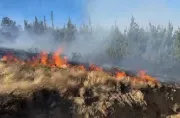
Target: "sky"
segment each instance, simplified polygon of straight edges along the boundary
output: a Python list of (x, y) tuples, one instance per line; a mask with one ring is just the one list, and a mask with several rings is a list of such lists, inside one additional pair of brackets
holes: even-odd
[(87, 21), (88, 18), (90, 18), (93, 25), (102, 25), (106, 27), (109, 27), (116, 22), (117, 25), (122, 29), (126, 28), (129, 25), (131, 17), (134, 16), (137, 23), (141, 26), (146, 26), (150, 22), (156, 25), (160, 24), (161, 25), (166, 25), (169, 21), (177, 28), (180, 24), (180, 0), (0, 0), (0, 18), (7, 16), (17, 21), (17, 23), (22, 24), (25, 19), (32, 21), (36, 15), (39, 19), (43, 19), (44, 14), (48, 22), (50, 22), (50, 15), (51, 9), (54, 13), (54, 19), (55, 25), (59, 26), (63, 26), (66, 22), (69, 16), (72, 20), (72, 21), (78, 25), (82, 24), (82, 23)]
[(0, 16), (1, 18), (5, 16), (7, 16), (15, 20), (19, 23), (23, 23), (24, 19), (32, 21), (34, 18), (36, 16), (41, 19), (43, 20), (43, 17), (46, 16), (47, 23), (48, 22), (50, 22), (51, 18), (50, 19), (51, 13), (52, 10), (54, 14), (54, 20), (55, 24), (63, 26), (62, 25), (66, 22), (69, 17), (71, 17), (72, 21), (78, 24), (82, 22), (83, 14), (83, 6), (81, 0), (0, 0)]

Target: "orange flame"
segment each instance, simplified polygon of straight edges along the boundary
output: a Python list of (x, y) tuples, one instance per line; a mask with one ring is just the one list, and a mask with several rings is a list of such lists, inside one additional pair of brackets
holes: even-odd
[(3, 56), (1, 60), (3, 61), (7, 61), (8, 59), (8, 57), (7, 56)]
[(76, 67), (80, 69), (82, 70), (86, 70), (86, 69), (83, 65), (80, 65)]
[(61, 58), (60, 55), (62, 53), (62, 49), (60, 49), (58, 50), (54, 53), (52, 58), (53, 58), (55, 65), (59, 67), (64, 67), (66, 64), (66, 59)]
[(126, 77), (126, 76), (125, 72), (116, 72), (116, 78), (119, 80)]
[[(68, 60), (66, 56), (62, 57), (61, 58), (62, 50), (61, 48), (54, 53), (53, 54), (51, 59), (48, 58), (48, 53), (44, 52), (44, 51), (40, 53), (41, 54), (36, 57), (32, 57), (32, 60), (30, 60), (26, 62), (27, 64), (31, 64), (33, 66), (40, 64), (53, 67), (70, 67), (71, 65), (67, 64)], [(157, 80), (154, 78), (148, 75), (147, 75), (145, 71), (140, 71), (138, 74), (139, 78), (137, 77), (131, 77), (131, 81), (136, 83), (139, 82), (148, 82), (150, 81), (154, 83), (157, 83)], [(3, 56), (1, 60), (3, 61), (12, 62), (12, 61), (17, 62), (23, 64), (25, 63), (25, 62), (18, 59), (12, 55), (10, 54)], [(120, 80), (126, 77), (127, 77), (126, 73), (122, 71), (119, 71), (119, 69), (117, 73), (116, 71), (116, 76), (117, 80)], [(90, 70), (93, 71), (103, 71), (103, 68), (97, 66), (93, 64), (92, 63), (89, 67)], [(82, 65), (78, 65), (80, 66), (74, 66), (77, 68), (82, 70), (86, 70), (86, 68)]]
[(103, 71), (103, 69), (102, 68), (97, 66), (93, 64), (91, 64), (89, 68), (91, 69), (89, 70), (99, 71)]
[(148, 75), (147, 75), (145, 71), (141, 70), (140, 72), (139, 70), (139, 76), (146, 81), (152, 81), (150, 82), (156, 83), (158, 81), (156, 79)]
[(41, 58), (40, 57), (41, 62), (43, 65), (47, 65), (48, 55), (46, 52), (41, 52), (40, 56)]

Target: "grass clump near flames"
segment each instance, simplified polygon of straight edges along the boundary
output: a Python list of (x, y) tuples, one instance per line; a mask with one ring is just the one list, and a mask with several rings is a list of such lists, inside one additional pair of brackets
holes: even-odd
[[(48, 54), (46, 52), (42, 52), (36, 57), (32, 57), (32, 59), (26, 60), (21, 60), (16, 58), (15, 56), (11, 55), (7, 55), (3, 56), (1, 60), (7, 63), (12, 63), (16, 62), (17, 64), (24, 65), (28, 65), (33, 67), (36, 66), (43, 66), (47, 68), (53, 68), (57, 67), (58, 68), (65, 69), (70, 70), (68, 69), (74, 68), (78, 69), (82, 71), (91, 71), (106, 72), (103, 70), (104, 69), (93, 64), (92, 65), (91, 63), (87, 69), (84, 65), (78, 65), (76, 66), (68, 64), (67, 58), (65, 55), (63, 58), (60, 56), (62, 52), (62, 49), (58, 49), (52, 56), (53, 57), (48, 57)], [(146, 74), (145, 71), (139, 71), (137, 76), (135, 77), (131, 77), (130, 80), (131, 81), (134, 83), (151, 83), (155, 85), (158, 84), (157, 80), (154, 78)], [(115, 75), (114, 73), (115, 79), (113, 80), (121, 81), (125, 79), (129, 78), (124, 71), (116, 70)], [(107, 74), (111, 75), (113, 74), (106, 71)]]
[[(59, 56), (61, 54), (61, 50), (59, 50), (53, 54), (52, 58), (48, 57), (46, 53), (41, 53), (38, 58), (33, 57), (33, 59), (24, 61), (16, 58), (12, 55), (7, 55), (3, 57), (0, 63), (0, 96), (6, 94), (16, 96), (20, 96), (24, 99), (34, 95), (34, 92), (39, 91), (43, 89), (52, 90), (57, 90), (59, 95), (64, 99), (71, 102), (65, 107), (69, 106), (68, 111), (74, 117), (87, 118), (94, 117), (101, 118), (113, 116), (114, 117), (118, 117), (119, 114), (123, 117), (152, 117), (162, 114), (167, 114), (165, 108), (159, 108), (161, 113), (151, 113), (153, 109), (146, 109), (153, 104), (145, 100), (150, 98), (142, 91), (145, 90), (153, 89), (157, 92), (151, 94), (156, 94), (161, 85), (156, 79), (148, 75), (144, 71), (140, 71), (138, 75), (133, 77), (128, 76), (125, 72), (119, 71), (115, 72), (115, 74), (105, 71), (103, 69), (92, 64), (89, 68), (86, 68), (82, 65), (73, 66), (67, 63), (67, 58)], [(58, 106), (58, 101), (50, 103), (50, 107)], [(70, 117), (68, 114), (62, 117)], [(51, 114), (56, 114), (53, 110)], [(155, 99), (153, 95), (151, 99)], [(175, 113), (178, 108), (174, 110)], [(169, 104), (167, 102), (167, 107)], [(62, 104), (59, 105), (62, 107)], [(161, 96), (161, 92), (159, 95)], [(7, 110), (4, 111), (8, 112)]]

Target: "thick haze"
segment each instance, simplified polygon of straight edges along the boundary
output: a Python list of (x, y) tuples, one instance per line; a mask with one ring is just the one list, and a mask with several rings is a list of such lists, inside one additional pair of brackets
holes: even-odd
[[(42, 20), (44, 15), (48, 16), (47, 17), (47, 22), (50, 26), (50, 11), (53, 10), (54, 12), (54, 20), (55, 26), (62, 26), (67, 23), (67, 20), (70, 15), (73, 23), (77, 24), (78, 29), (81, 25), (79, 24), (88, 23), (89, 18), (90, 18), (93, 31), (92, 30), (92, 35), (85, 36), (84, 34), (78, 33), (75, 35), (76, 39), (70, 43), (64, 42), (58, 43), (52, 40), (54, 35), (52, 32), (48, 32), (40, 36), (33, 34), (29, 34), (23, 30), (19, 35), (14, 42), (4, 41), (0, 46), (11, 48), (20, 49), (39, 48), (37, 49), (48, 51), (53, 51), (59, 47), (63, 48), (65, 54), (71, 59), (73, 52), (79, 52), (82, 56), (80, 61), (86, 62), (86, 61), (104, 66), (106, 65), (115, 66), (119, 66), (132, 71), (139, 70), (146, 70), (154, 75), (157, 73), (161, 73), (165, 74), (168, 69), (174, 65), (174, 61), (172, 56), (174, 43), (174, 38), (170, 28), (170, 30), (164, 32), (163, 28), (156, 32), (160, 32), (156, 37), (149, 28), (149, 21), (154, 25), (161, 25), (168, 28), (169, 21), (173, 24), (173, 28), (176, 30), (180, 23), (180, 15), (179, 17), (180, 8), (178, 8), (180, 2), (173, 0), (171, 2), (167, 0), (133, 0), (89, 0), (85, 1), (81, 0), (66, 0), (57, 1), (59, 0), (49, 1), (38, 1), (32, 0), (23, 1), (18, 4), (18, 1), (13, 4), (9, 4), (13, 1), (11, 0), (9, 2), (2, 0), (0, 3), (0, 10), (1, 18), (7, 16), (18, 22), (16, 23), (23, 25), (23, 20), (26, 19), (32, 21), (35, 15)], [(110, 43), (111, 39), (109, 35), (111, 34), (111, 29), (114, 25), (118, 26), (123, 35), (126, 39), (125, 43), (128, 43), (127, 50), (132, 53), (127, 55), (120, 60), (115, 62), (107, 56), (106, 51)], [(136, 40), (134, 34), (130, 37), (123, 34), (124, 29), (129, 30), (129, 26), (133, 15), (135, 18), (135, 22), (137, 22), (139, 26), (145, 28), (140, 30), (138, 36), (139, 36)], [(166, 60), (162, 64), (161, 62), (162, 58)], [(146, 50), (140, 55), (139, 57), (139, 53), (143, 51), (141, 50)], [(172, 76), (173, 74), (169, 72), (169, 76)], [(26, 9), (27, 2), (28, 1), (28, 6)], [(0, 40), (4, 40), (2, 37)]]
[(57, 48), (57, 46), (60, 46), (55, 42), (54, 42), (51, 40), (53, 36), (52, 35), (51, 33), (48, 33), (41, 36), (38, 36), (34, 34), (35, 35), (30, 35), (26, 32), (21, 32), (19, 36), (12, 42), (13, 41), (8, 41), (5, 39), (3, 39), (3, 43), (0, 44), (0, 47), (12, 48), (17, 49), (29, 51), (27, 50), (37, 48), (42, 50), (45, 51), (49, 52), (50, 51), (55, 50), (54, 48), (58, 49)]
[[(121, 31), (124, 31), (124, 29), (128, 29), (130, 24), (130, 19), (133, 15), (135, 18), (135, 22), (141, 27), (145, 28), (149, 27), (149, 22), (154, 25), (156, 26), (160, 25), (164, 27), (168, 26), (169, 20), (173, 25), (173, 31), (179, 27), (180, 23), (180, 18), (179, 14), (180, 8), (177, 6), (180, 5), (180, 1), (171, 0), (173, 1), (165, 0), (136, 0), (132, 1), (124, 0), (90, 0), (88, 4), (87, 5), (87, 12), (91, 19), (93, 26), (96, 26), (96, 24), (104, 26), (106, 28), (110, 28), (114, 23), (118, 26)], [(173, 58), (171, 54), (173, 53), (173, 44), (174, 42), (172, 37), (170, 38), (164, 38), (162, 41), (161, 38), (156, 37), (156, 38), (149, 35), (146, 44), (146, 50), (143, 54), (144, 59), (137, 57), (132, 57), (134, 58), (128, 56), (124, 58), (124, 60), (120, 62), (123, 67), (135, 70), (143, 69), (148, 71), (151, 73), (160, 73), (161, 69), (164, 73), (165, 75), (167, 71), (168, 71), (172, 66), (174, 70), (167, 74), (174, 75), (174, 74), (170, 73), (178, 69), (173, 67), (174, 63)], [(166, 63), (161, 64), (153, 63), (160, 60), (161, 60), (162, 56), (166, 59)], [(132, 49), (134, 50), (134, 54), (138, 53), (141, 50), (137, 50), (138, 46), (136, 46)], [(133, 45), (129, 47), (132, 47), (138, 42), (132, 40), (130, 41)], [(167, 36), (168, 32), (166, 35)]]

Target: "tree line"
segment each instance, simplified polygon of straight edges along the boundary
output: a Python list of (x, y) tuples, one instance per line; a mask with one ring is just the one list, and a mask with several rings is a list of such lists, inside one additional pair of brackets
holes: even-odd
[[(112, 27), (108, 37), (106, 37), (108, 44), (108, 46), (105, 52), (112, 60), (120, 60), (128, 56), (137, 57), (141, 57), (152, 61), (161, 62), (165, 62), (171, 60), (176, 61), (180, 61), (180, 28), (174, 30), (173, 25), (169, 22), (166, 28), (160, 25), (156, 26), (150, 23), (149, 22), (148, 28), (143, 28), (138, 25), (135, 21), (135, 17), (132, 17), (128, 28), (121, 32), (119, 28), (116, 24)], [(61, 41), (65, 41), (70, 42), (74, 40), (79, 40), (76, 37), (77, 34), (80, 34), (84, 39), (91, 40), (97, 31), (93, 31), (91, 24), (83, 24), (81, 27), (77, 28), (75, 24), (73, 24), (70, 17), (64, 27), (60, 28), (54, 28), (45, 23), (46, 22), (35, 17), (33, 22), (30, 22), (24, 19), (24, 25), (23, 27), (19, 25), (15, 21), (8, 17), (3, 17), (1, 21), (1, 25), (0, 30), (1, 37), (6, 37), (3, 39), (9, 40), (13, 40), (17, 37), (23, 32), (26, 32), (30, 34), (41, 35), (49, 32), (53, 34), (53, 39), (50, 40), (61, 42)]]

